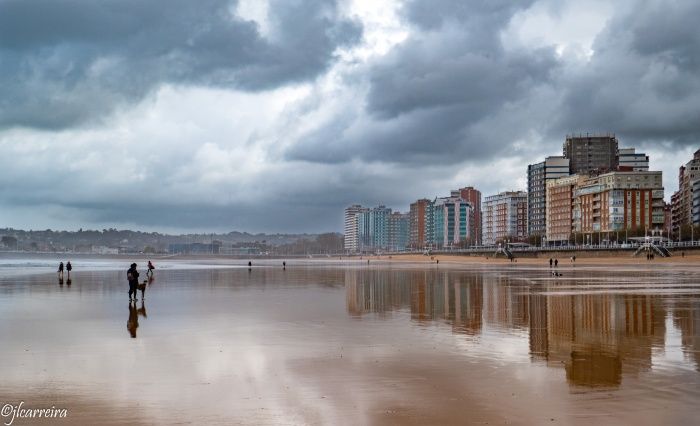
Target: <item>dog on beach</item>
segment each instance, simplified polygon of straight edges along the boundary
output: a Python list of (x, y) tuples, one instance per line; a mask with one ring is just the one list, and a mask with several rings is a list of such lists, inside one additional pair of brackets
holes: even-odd
[(141, 291), (142, 300), (144, 300), (145, 296), (145, 291), (148, 281), (149, 280), (144, 280), (143, 283), (138, 283), (137, 285), (137, 289)]

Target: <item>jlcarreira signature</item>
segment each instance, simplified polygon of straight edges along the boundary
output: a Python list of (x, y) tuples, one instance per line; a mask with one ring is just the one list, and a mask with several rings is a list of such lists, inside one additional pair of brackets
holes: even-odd
[(49, 408), (24, 408), (25, 402), (21, 401), (17, 404), (13, 404), (7, 403), (3, 405), (0, 414), (5, 419), (4, 426), (10, 426), (14, 423), (15, 419), (35, 419), (44, 418), (48, 419), (61, 418), (66, 418), (68, 415), (68, 410), (64, 408), (56, 408), (54, 405)]

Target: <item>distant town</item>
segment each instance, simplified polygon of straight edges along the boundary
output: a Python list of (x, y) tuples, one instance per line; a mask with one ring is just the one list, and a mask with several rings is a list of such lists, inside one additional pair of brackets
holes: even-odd
[(30, 231), (11, 229), (0, 229), (0, 251), (82, 253), (86, 254), (111, 255), (140, 253), (159, 255), (220, 255), (243, 256), (301, 255), (339, 253), (343, 251), (343, 235), (335, 233), (315, 234), (253, 234), (241, 232), (232, 232), (224, 234), (197, 234), (173, 235), (112, 229), (97, 230), (59, 231), (50, 230)]
[(620, 148), (615, 134), (581, 134), (566, 136), (561, 155), (548, 156), (538, 163), (527, 165), (527, 191), (507, 191), (483, 197), (478, 189), (470, 186), (449, 191), (449, 196), (419, 199), (409, 205), (408, 212), (397, 212), (382, 205), (370, 208), (358, 204), (346, 207), (344, 217), (344, 250), (350, 253), (368, 253), (382, 251), (461, 249), (510, 245), (544, 247), (578, 245), (621, 245), (632, 239), (653, 237), (657, 241), (688, 241), (700, 236), (700, 149), (679, 171), (679, 190), (672, 195), (670, 204), (665, 202), (661, 171), (649, 171), (649, 156), (632, 148)]

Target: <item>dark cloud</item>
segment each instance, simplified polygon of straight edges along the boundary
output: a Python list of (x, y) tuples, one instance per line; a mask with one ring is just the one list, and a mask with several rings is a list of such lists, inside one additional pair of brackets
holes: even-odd
[(560, 76), (557, 85), (563, 95), (562, 105), (552, 128), (552, 133), (597, 131), (616, 132), (625, 145), (639, 144), (650, 147), (666, 141), (679, 146), (697, 144), (700, 139), (700, 64), (700, 34), (697, 30), (697, 18), (700, 14), (700, 3), (692, 1), (676, 1), (672, 2), (650, 1), (615, 15), (595, 40), (593, 55), (587, 63), (572, 67)]
[(139, 100), (160, 84), (169, 83), (226, 87), (247, 90), (262, 90), (314, 78), (328, 68), (338, 47), (357, 42), (361, 33), (360, 24), (340, 17), (334, 0), (317, 0), (300, 2), (272, 1), (269, 7), (269, 18), (274, 33), (269, 39), (261, 36), (255, 23), (243, 20), (233, 14), (237, 2), (230, 0), (164, 0), (160, 1), (118, 0), (85, 1), (77, 0), (1, 0), (0, 5), (0, 94), (0, 127), (22, 126), (44, 128), (63, 128), (103, 115), (122, 103)]
[[(679, 145), (696, 144), (700, 138), (700, 37), (695, 20), (700, 14), (700, 4), (692, 1), (651, 1), (631, 6), (621, 3), (593, 44), (594, 54), (589, 58), (555, 54), (554, 46), (537, 48), (504, 46), (503, 32), (515, 14), (525, 10), (535, 2), (439, 0), (428, 2), (410, 0), (402, 10), (402, 16), (413, 29), (408, 38), (386, 55), (370, 63), (365, 71), (366, 91), (363, 114), (353, 111), (309, 134), (287, 152), (290, 158), (319, 162), (338, 163), (351, 160), (420, 164), (479, 163), (503, 156), (514, 156), (539, 151), (541, 156), (559, 153), (566, 134), (612, 132), (618, 135), (623, 145), (650, 148), (662, 142)], [(526, 139), (529, 145), (517, 147)]]
[[(20, 212), (48, 205), (47, 212), (58, 211), (65, 222), (133, 224), (156, 228), (268, 231), (324, 231), (341, 229), (342, 208), (351, 203), (384, 204), (405, 210), (413, 199), (447, 194), (448, 189), (474, 184), (487, 194), (513, 188), (524, 178), (527, 162), (558, 153), (567, 132), (616, 132), (623, 146), (638, 146), (663, 161), (665, 180), (673, 180), (680, 161), (700, 139), (700, 33), (694, 28), (700, 5), (691, 0), (616, 2), (589, 58), (580, 54), (587, 49), (524, 46), (505, 38), (515, 15), (542, 1), (466, 0), (405, 1), (399, 15), (408, 36), (385, 55), (335, 63), (334, 50), (358, 39), (358, 25), (340, 17), (334, 1), (271, 1), (269, 37), (263, 36), (255, 24), (232, 16), (233, 2), (220, 0), (151, 2), (125, 0), (32, 2), (0, 0), (0, 127), (23, 126), (61, 128), (106, 115), (119, 105), (132, 104), (163, 83), (231, 88), (235, 90), (257, 91), (328, 75), (300, 100), (284, 101), (284, 111), (269, 114), (280, 119), (245, 131), (226, 126), (228, 117), (188, 119), (189, 110), (178, 110), (174, 117), (185, 122), (165, 132), (145, 130), (127, 121), (150, 111), (147, 105), (118, 124), (113, 138), (109, 127), (90, 129), (101, 142), (96, 145), (85, 129), (74, 130), (79, 140), (70, 144), (70, 132), (0, 131), (0, 143), (9, 154), (0, 159), (3, 179), (17, 183), (0, 190), (0, 204)], [(153, 108), (155, 118), (144, 128), (164, 128), (172, 110)], [(275, 102), (251, 104), (241, 97), (232, 109), (265, 109)], [(56, 134), (65, 148), (55, 149), (49, 136)], [(26, 150), (14, 143), (14, 136), (28, 142)], [(201, 100), (191, 108), (210, 111)], [(77, 165), (88, 154), (96, 158)], [(337, 63), (331, 75), (323, 73)]]
[[(470, 1), (456, 0), (434, 0), (430, 1), (416, 0), (406, 0), (403, 9), (403, 15), (413, 24), (424, 30), (439, 30), (450, 24), (457, 24), (461, 29), (478, 37), (482, 43), (486, 40), (493, 41), (497, 39), (498, 32), (512, 17), (518, 11), (526, 9), (536, 1), (534, 0), (514, 1), (510, 0), (474, 0)], [(497, 44), (492, 44), (495, 48)]]
[[(527, 103), (538, 88), (551, 83), (551, 76), (559, 65), (553, 48), (506, 50), (500, 40), (500, 35), (514, 13), (528, 3), (443, 1), (429, 2), (407, 2), (403, 12), (416, 29), (408, 38), (387, 55), (372, 63), (367, 72), (366, 115), (349, 122), (340, 120), (307, 136), (300, 145), (293, 147), (289, 153), (292, 158), (323, 162), (340, 162), (355, 158), (372, 161), (423, 163), (430, 162), (454, 163), (469, 160), (478, 161), (497, 155), (513, 141), (511, 129), (497, 126), (485, 132), (479, 124), (496, 116), (510, 113), (509, 106)], [(364, 127), (364, 130), (354, 130), (350, 127)]]

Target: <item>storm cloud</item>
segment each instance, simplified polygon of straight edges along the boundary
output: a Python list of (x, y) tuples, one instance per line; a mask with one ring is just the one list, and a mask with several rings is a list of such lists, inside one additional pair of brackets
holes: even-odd
[(25, 228), (126, 226), (157, 229), (315, 232), (341, 230), (343, 208), (350, 203), (383, 204), (403, 210), (415, 199), (447, 194), (450, 189), (474, 184), (486, 195), (502, 190), (524, 189), (527, 164), (561, 152), (562, 141), (569, 132), (614, 132), (623, 146), (635, 146), (651, 155), (651, 169), (663, 170), (667, 199), (676, 186), (677, 167), (700, 145), (700, 33), (694, 28), (700, 5), (691, 0), (606, 2), (477, 0), (335, 1), (325, 0), (207, 1), (0, 1), (0, 177), (11, 184), (0, 189), (0, 224)]
[(262, 35), (257, 24), (236, 15), (237, 2), (230, 0), (165, 0), (161, 1), (117, 0), (85, 1), (79, 0), (1, 0), (0, 5), (0, 98), (0, 127), (21, 126), (54, 129), (64, 128), (103, 117), (117, 107), (140, 101), (162, 83), (197, 85), (246, 90), (263, 90), (315, 78), (330, 66), (337, 48), (355, 43), (361, 35), (360, 23), (339, 17), (334, 0), (290, 1), (275, 1), (270, 4), (268, 18), (274, 31), (266, 36)]

